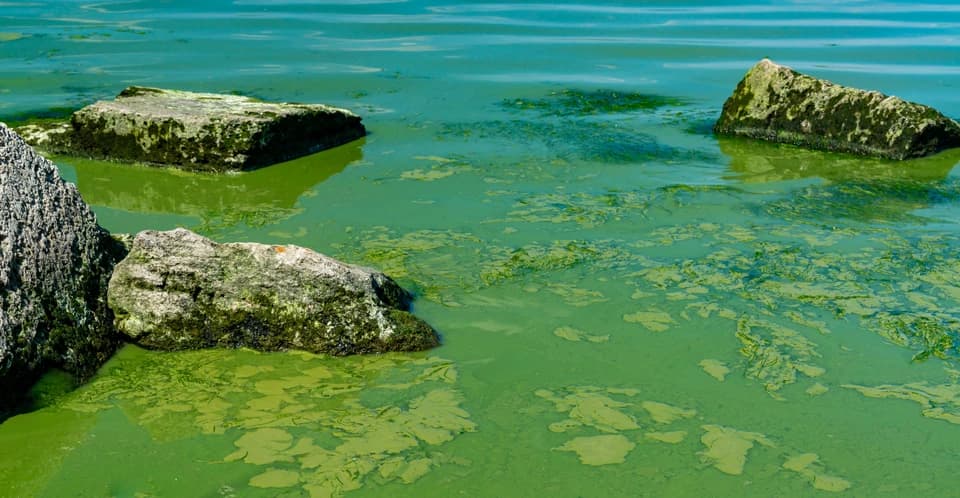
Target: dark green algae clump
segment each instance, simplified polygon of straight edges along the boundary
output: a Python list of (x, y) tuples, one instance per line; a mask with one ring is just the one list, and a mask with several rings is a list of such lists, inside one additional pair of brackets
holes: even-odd
[(523, 144), (527, 147), (543, 148), (544, 154), (558, 158), (605, 163), (631, 163), (662, 160), (671, 162), (716, 160), (716, 155), (708, 151), (675, 146), (662, 142), (639, 125), (649, 121), (658, 122), (668, 116), (672, 120), (676, 120), (680, 110), (689, 103), (681, 98), (634, 92), (605, 89), (563, 89), (550, 92), (542, 97), (504, 99), (496, 105), (500, 110), (523, 117), (461, 123), (446, 123), (438, 134), (443, 139), (494, 139)]
[(674, 107), (686, 105), (686, 100), (674, 97), (608, 89), (585, 90), (581, 89), (564, 89), (551, 92), (545, 97), (528, 99), (520, 98), (503, 100), (500, 105), (505, 109), (521, 111), (536, 111), (547, 116), (575, 116), (604, 115), (635, 112), (650, 112), (666, 107)]

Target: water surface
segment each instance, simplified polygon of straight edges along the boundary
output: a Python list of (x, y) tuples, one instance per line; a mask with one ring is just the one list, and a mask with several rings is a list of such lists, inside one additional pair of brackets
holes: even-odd
[(442, 332), (444, 346), (426, 353), (345, 359), (242, 351), (155, 353), (127, 346), (91, 382), (68, 394), (69, 380), (53, 373), (34, 389), (36, 410), (0, 424), (0, 496), (653, 496), (952, 496), (957, 485), (954, 458), (960, 438), (960, 389), (956, 342), (960, 329), (958, 152), (900, 164), (712, 136), (709, 130), (725, 98), (750, 66), (763, 56), (839, 83), (877, 89), (960, 116), (959, 8), (949, 2), (679, 2), (521, 3), (348, 0), (74, 1), (17, 0), (0, 3), (0, 113), (7, 121), (51, 115), (112, 95), (131, 84), (248, 94), (262, 99), (330, 103), (362, 113), (370, 134), (362, 141), (256, 172), (220, 177), (62, 157), (53, 158), (112, 232), (185, 226), (218, 240), (300, 244), (344, 260), (381, 268), (416, 293), (415, 311)]

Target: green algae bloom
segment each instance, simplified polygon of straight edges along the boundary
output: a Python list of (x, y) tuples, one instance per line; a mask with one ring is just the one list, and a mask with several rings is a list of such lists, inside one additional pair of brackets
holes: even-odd
[(520, 111), (533, 111), (549, 116), (574, 116), (605, 115), (621, 113), (654, 111), (664, 107), (682, 106), (686, 103), (681, 99), (673, 97), (607, 89), (590, 90), (574, 89), (564, 89), (549, 93), (546, 97), (539, 99), (505, 99), (501, 104), (504, 108)]
[(784, 469), (790, 470), (799, 474), (809, 481), (815, 489), (832, 492), (841, 492), (847, 490), (852, 486), (850, 482), (842, 478), (828, 475), (825, 472), (817, 454), (811, 453), (798, 454), (787, 458), (783, 465)]
[(556, 336), (571, 342), (577, 342), (584, 341), (594, 343), (601, 343), (606, 342), (610, 339), (610, 335), (596, 335), (587, 333), (571, 327), (559, 327), (552, 332)]
[(698, 364), (703, 370), (706, 373), (722, 383), (731, 370), (727, 367), (725, 363), (719, 360), (713, 359), (703, 359)]
[(706, 449), (700, 453), (702, 460), (723, 473), (734, 475), (738, 475), (743, 473), (748, 451), (757, 443), (771, 448), (775, 444), (761, 434), (752, 432), (747, 432), (727, 427), (712, 424), (702, 426), (704, 433), (701, 440)]
[(645, 439), (671, 444), (680, 444), (687, 436), (687, 431), (670, 431), (668, 432), (648, 432), (644, 434)]
[(686, 419), (694, 417), (697, 413), (696, 410), (684, 409), (663, 403), (651, 401), (643, 401), (641, 406), (657, 424), (669, 424), (681, 419)]
[[(411, 483), (450, 459), (433, 450), (478, 427), (462, 407), (455, 365), (435, 357), (392, 355), (334, 359), (303, 353), (263, 353), (216, 350), (156, 354), (128, 346), (90, 383), (62, 398), (56, 410), (78, 414), (82, 419), (119, 408), (158, 441), (169, 442), (198, 437), (229, 438), (235, 450), (222, 454), (222, 463), (242, 463), (252, 468), (248, 486), (256, 488), (301, 488), (310, 497), (337, 497), (370, 481)], [(365, 401), (373, 396), (380, 402)]]
[(582, 464), (596, 466), (623, 463), (628, 453), (634, 449), (636, 445), (625, 437), (621, 435), (602, 435), (589, 437), (578, 437), (569, 441), (562, 446), (554, 449), (561, 451), (576, 452)]
[(960, 424), (960, 384), (955, 383), (935, 385), (929, 385), (926, 381), (901, 385), (894, 385), (864, 386), (852, 384), (846, 384), (841, 387), (855, 390), (868, 397), (877, 398), (889, 398), (913, 401), (921, 406), (921, 412), (924, 417), (942, 420), (955, 424)]

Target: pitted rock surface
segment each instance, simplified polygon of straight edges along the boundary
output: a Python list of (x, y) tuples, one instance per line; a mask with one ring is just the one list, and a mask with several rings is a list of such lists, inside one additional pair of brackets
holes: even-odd
[(55, 165), (38, 154), (15, 133), (0, 123), (0, 289), (0, 405), (9, 403), (48, 367), (59, 367), (81, 378), (91, 375), (117, 348), (120, 336), (113, 327), (111, 313), (107, 306), (107, 285), (115, 262), (122, 252), (106, 231), (102, 229), (74, 186), (61, 178)]

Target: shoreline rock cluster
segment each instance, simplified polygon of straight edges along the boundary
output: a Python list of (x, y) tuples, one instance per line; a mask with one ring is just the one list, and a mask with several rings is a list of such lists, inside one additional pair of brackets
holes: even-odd
[(217, 244), (183, 228), (167, 232), (141, 232), (126, 246), (101, 227), (73, 184), (62, 180), (55, 165), (35, 151), (13, 131), (0, 122), (0, 288), (0, 416), (13, 407), (38, 377), (51, 368), (61, 368), (82, 381), (92, 375), (125, 341), (163, 350), (212, 347), (247, 347), (265, 350), (298, 349), (335, 355), (428, 349), (440, 343), (435, 330), (409, 312), (410, 295), (386, 275), (371, 269), (349, 265), (302, 247), (245, 243)]
[[(266, 103), (244, 97), (130, 86), (113, 101), (101, 101), (73, 113), (69, 122), (19, 127), (26, 140), (0, 122), (0, 322), (0, 415), (48, 368), (61, 368), (81, 379), (89, 377), (125, 340), (164, 350), (213, 347), (250, 347), (263, 350), (298, 349), (335, 355), (428, 349), (439, 344), (437, 332), (409, 312), (410, 295), (386, 275), (371, 269), (349, 265), (301, 247), (244, 243), (218, 244), (187, 230), (141, 232), (126, 247), (101, 228), (74, 186), (62, 180), (55, 166), (32, 149), (28, 143), (50, 152), (219, 172), (253, 169), (349, 142), (366, 134), (360, 117), (346, 110), (320, 105)], [(925, 156), (960, 145), (960, 125), (933, 109), (874, 92), (848, 88), (802, 74), (765, 59), (750, 69), (725, 104), (713, 132), (813, 148), (899, 160)]]

